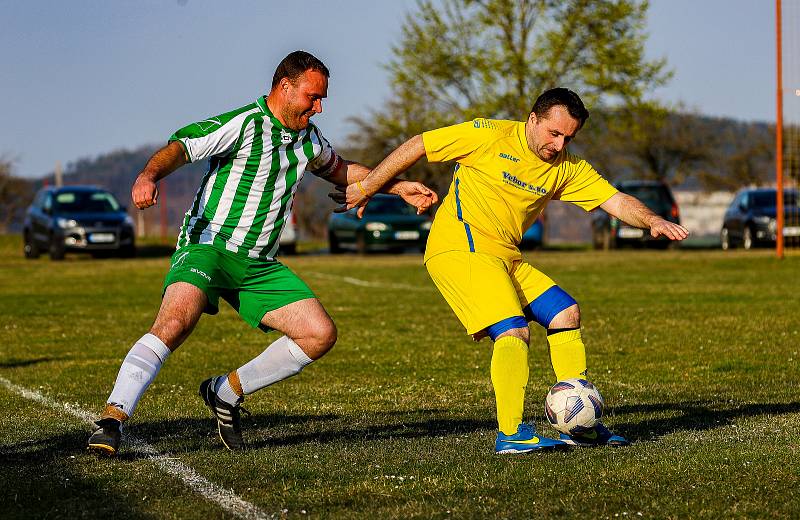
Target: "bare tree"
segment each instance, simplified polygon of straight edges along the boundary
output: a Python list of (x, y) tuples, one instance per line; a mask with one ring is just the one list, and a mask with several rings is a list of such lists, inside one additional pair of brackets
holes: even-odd
[(25, 179), (13, 176), (13, 161), (7, 157), (0, 157), (0, 233), (7, 233), (11, 226), (12, 222), (21, 218), (23, 210), (30, 204), (33, 196), (33, 186), (31, 182)]

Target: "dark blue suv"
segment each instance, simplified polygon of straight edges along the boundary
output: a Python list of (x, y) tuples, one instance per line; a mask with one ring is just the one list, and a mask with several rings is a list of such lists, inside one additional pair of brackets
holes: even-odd
[(41, 253), (47, 251), (53, 260), (62, 260), (68, 251), (79, 251), (99, 254), (111, 252), (128, 258), (135, 255), (135, 243), (133, 223), (123, 207), (110, 192), (91, 186), (66, 186), (64, 187), (45, 187), (40, 190), (26, 213), (23, 232), (24, 242), (24, 253), (26, 258), (37, 258)]
[[(738, 192), (725, 214), (720, 234), (720, 241), (723, 251), (739, 246), (747, 250), (760, 246), (774, 246), (777, 238), (777, 190), (773, 188), (754, 188), (742, 190)], [(797, 190), (784, 189), (784, 224), (783, 235), (788, 239), (797, 239), (800, 235), (800, 201)]]

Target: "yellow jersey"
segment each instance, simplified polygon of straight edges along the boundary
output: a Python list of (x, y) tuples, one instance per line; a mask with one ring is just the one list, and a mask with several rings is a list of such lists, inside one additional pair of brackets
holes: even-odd
[(589, 163), (567, 152), (565, 147), (551, 163), (544, 161), (528, 148), (524, 122), (484, 119), (479, 119), (426, 132), (422, 136), (427, 158), (431, 162), (457, 161), (453, 180), (433, 222), (425, 253), (425, 261), (439, 253), (456, 250), (488, 253), (510, 261), (521, 257), (518, 246), (524, 232), (540, 214), (549, 200), (560, 200), (575, 204), (589, 212), (618, 192)]

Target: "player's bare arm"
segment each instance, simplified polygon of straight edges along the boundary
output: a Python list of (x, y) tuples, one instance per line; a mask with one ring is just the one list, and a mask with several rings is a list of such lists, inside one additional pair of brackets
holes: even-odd
[(359, 183), (351, 183), (346, 190), (346, 205), (344, 210), (359, 206), (358, 215), (362, 216), (365, 207), (370, 197), (379, 191), (384, 185), (409, 168), (425, 155), (424, 143), (421, 135), (416, 135), (405, 142), (392, 152)]
[(672, 240), (682, 240), (688, 237), (689, 231), (684, 227), (666, 220), (655, 214), (636, 198), (626, 194), (618, 192), (599, 206), (606, 212), (630, 225), (650, 230), (652, 237), (665, 236)]
[[(390, 179), (380, 186), (375, 192), (380, 192), (398, 195), (409, 204), (414, 206), (420, 215), (438, 201), (438, 195), (422, 183), (400, 179)], [(349, 161), (342, 161), (341, 165), (328, 179), (342, 189), (330, 195), (333, 200), (344, 205), (346, 204), (346, 187), (352, 185), (361, 193), (357, 183), (366, 179), (372, 170), (361, 164)], [(346, 211), (348, 207), (343, 206), (335, 211)], [(363, 188), (363, 181), (361, 187)]]
[(185, 164), (189, 161), (183, 146), (178, 141), (173, 141), (159, 150), (151, 157), (143, 170), (138, 176), (132, 188), (132, 199), (135, 206), (139, 209), (144, 209), (153, 205), (157, 202), (158, 195), (157, 182)]

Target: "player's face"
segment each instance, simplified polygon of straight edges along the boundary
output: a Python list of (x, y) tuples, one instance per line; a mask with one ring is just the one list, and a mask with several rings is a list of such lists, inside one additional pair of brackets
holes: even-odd
[(558, 105), (551, 108), (545, 116), (537, 118), (535, 114), (531, 113), (526, 125), (526, 135), (529, 148), (542, 160), (549, 162), (555, 159), (561, 151), (574, 137), (580, 128), (580, 122), (569, 114), (566, 107)]
[(322, 100), (327, 97), (327, 90), (328, 82), (325, 75), (315, 70), (308, 70), (298, 77), (294, 84), (286, 78), (280, 86), (285, 89), (285, 103), (281, 114), (281, 118), (286, 126), (293, 130), (298, 131), (307, 127), (311, 117), (323, 111)]

